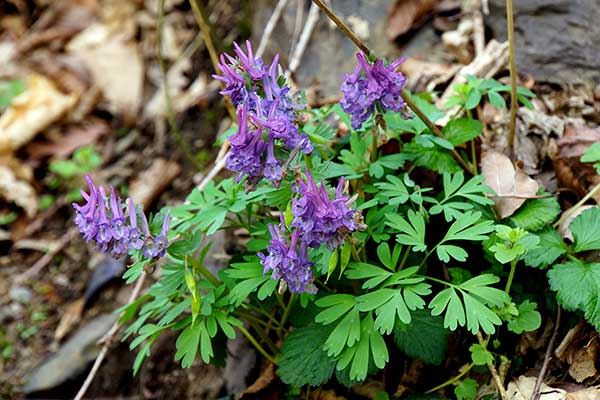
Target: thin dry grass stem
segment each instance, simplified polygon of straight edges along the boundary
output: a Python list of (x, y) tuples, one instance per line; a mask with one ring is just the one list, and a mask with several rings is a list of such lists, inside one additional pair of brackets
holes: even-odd
[(517, 77), (515, 57), (515, 47), (514, 30), (513, 11), (512, 0), (506, 0), (507, 28), (509, 47), (509, 64), (511, 87), (510, 124), (509, 122), (508, 146), (511, 156), (514, 154), (514, 141), (516, 124), (517, 104), (518, 101), (517, 96)]

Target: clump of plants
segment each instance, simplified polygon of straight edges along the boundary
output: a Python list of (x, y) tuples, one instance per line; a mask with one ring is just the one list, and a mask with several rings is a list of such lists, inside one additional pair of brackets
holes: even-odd
[[(470, 113), (486, 95), (495, 107), (506, 107), (503, 94), (511, 89), (494, 80), (469, 77), (467, 83), (458, 86), (450, 104), (467, 110), (467, 117), (452, 116), (441, 132), (434, 123), (447, 115), (430, 102), (428, 94), (412, 94), (404, 89), (405, 77), (396, 69), (402, 60), (390, 62), (364, 50), (357, 53), (357, 67), (341, 81), (342, 101), (310, 110), (282, 78), (277, 56), (269, 64), (254, 56), (249, 42), (245, 50), (235, 44), (235, 55), (222, 54), (218, 78), (224, 85), (223, 92), (237, 109), (237, 127), (229, 139), (231, 148), (225, 164), (236, 175), (191, 192), (181, 206), (167, 207), (148, 223), (141, 210), (89, 180), (89, 193), (82, 194), (87, 203), (77, 207), (77, 223), (86, 238), (117, 257), (128, 252), (135, 260), (124, 275), (128, 283), (134, 281), (164, 255), (160, 275), (146, 294), (119, 310), (137, 356), (133, 369), (136, 374), (158, 337), (166, 331), (177, 331), (175, 359), (187, 368), (199, 357), (204, 363), (223, 363), (225, 340), (242, 333), (267, 362), (277, 364), (277, 373), (293, 394), (335, 381), (347, 386), (384, 374), (394, 355), (404, 360), (416, 359), (433, 366), (444, 364), (449, 373), (430, 377), (430, 393), (474, 399), (483, 372), (495, 378), (517, 335), (539, 329), (543, 314), (554, 313), (558, 306), (582, 315), (600, 332), (600, 263), (587, 261), (586, 253), (600, 249), (600, 207), (591, 208), (574, 218), (569, 226), (573, 240), (565, 241), (555, 227), (561, 209), (555, 197), (528, 198), (516, 213), (502, 220), (495, 214), (493, 191), (476, 172), (475, 142), (484, 128)], [(223, 269), (212, 273), (204, 262), (216, 232), (245, 232), (249, 238)], [(345, 136), (337, 136), (331, 121), (341, 120), (350, 130)], [(519, 87), (518, 99), (528, 107), (532, 92)], [(456, 336), (452, 359), (446, 362), (449, 337)]]

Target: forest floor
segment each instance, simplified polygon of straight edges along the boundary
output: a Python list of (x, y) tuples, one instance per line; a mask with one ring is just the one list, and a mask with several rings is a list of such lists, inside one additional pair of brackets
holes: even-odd
[[(156, 1), (81, 0), (56, 2), (11, 0), (0, 5), (0, 398), (73, 398), (98, 353), (96, 343), (116, 320), (113, 311), (126, 302), (132, 288), (119, 279), (126, 267), (124, 262), (106, 258), (85, 244), (72, 224), (73, 209), (85, 172), (133, 197), (150, 212), (164, 205), (180, 203), (210, 168), (220, 148), (214, 140), (232, 125), (212, 75), (214, 67), (188, 2), (167, 0), (163, 16)], [(578, 161), (586, 148), (600, 140), (600, 88), (591, 84), (555, 85), (524, 77), (521, 84), (537, 94), (534, 111), (519, 110), (517, 157), (523, 170), (541, 182), (549, 192), (559, 193), (563, 210), (574, 204), (600, 181), (591, 166)], [(131, 369), (135, 356), (126, 343), (115, 343), (87, 393), (90, 398), (224, 398), (247, 390), (248, 396), (262, 384), (276, 381), (272, 371), (262, 371), (253, 364), (254, 355), (243, 342), (239, 344), (249, 354), (237, 368), (221, 368), (197, 364), (184, 370), (173, 360), (175, 336), (161, 338), (137, 377), (132, 377)], [(403, 67), (412, 91), (436, 90), (442, 93), (461, 69), (487, 50), (491, 38), (478, 28), (478, 17), (447, 1), (444, 7), (420, 9), (409, 19), (403, 9), (392, 8), (387, 22), (389, 35), (411, 52)], [(582, 323), (558, 339), (564, 351), (561, 367), (549, 371), (572, 392), (598, 385), (597, 360), (600, 343), (594, 329)], [(251, 24), (258, 18), (248, 1), (205, 1), (217, 48), (230, 50), (231, 42), (251, 35), (261, 38), (262, 29)], [(493, 133), (506, 130), (509, 114), (486, 104), (476, 111), (486, 127), (481, 149), (504, 147)], [(553, 329), (553, 320), (546, 320), (539, 332), (523, 335), (519, 350), (542, 361)], [(472, 72), (508, 81), (505, 49), (493, 54), (493, 49), (484, 65)], [(368, 385), (347, 393), (324, 392), (314, 398), (373, 398)], [(306, 87), (308, 101), (315, 104), (329, 101), (337, 94), (318, 90), (318, 82)], [(401, 379), (404, 385), (412, 388), (421, 377), (406, 375)], [(166, 78), (170, 102), (163, 96)], [(339, 79), (339, 73), (319, 80)]]

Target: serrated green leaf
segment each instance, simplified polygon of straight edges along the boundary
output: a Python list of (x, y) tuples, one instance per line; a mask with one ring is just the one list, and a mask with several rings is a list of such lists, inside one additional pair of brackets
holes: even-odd
[(518, 314), (515, 319), (511, 320), (507, 326), (510, 331), (518, 334), (534, 331), (540, 327), (541, 323), (541, 315), (536, 311), (537, 303), (526, 300), (518, 306)]
[(442, 173), (446, 172), (451, 173), (455, 173), (461, 171), (461, 168), (451, 154), (446, 150), (441, 149), (438, 147), (428, 148), (416, 143), (412, 142), (404, 145), (403, 150), (404, 152), (415, 165), (437, 172)]
[(450, 332), (443, 325), (443, 319), (437, 316), (433, 316), (426, 310), (417, 310), (411, 313), (411, 321), (408, 325), (397, 321), (394, 328), (394, 340), (399, 349), (412, 358), (416, 358), (420, 359), (427, 364), (440, 365), (444, 359), (447, 347), (447, 338)]
[(589, 322), (600, 332), (600, 263), (596, 263), (586, 264), (579, 260), (575, 260), (562, 264), (556, 265), (547, 273), (552, 291), (557, 291), (557, 300), (564, 308), (571, 311), (578, 310), (583, 311), (586, 319)]
[(296, 329), (285, 338), (281, 351), (281, 356), (279, 360), (277, 373), (285, 383), (294, 387), (300, 387), (305, 385), (318, 386), (325, 383), (331, 378), (336, 364), (336, 360), (328, 356), (326, 351), (323, 349), (324, 343), (324, 339), (328, 337), (332, 330), (332, 326), (327, 326), (316, 324), (310, 324), (310, 325)]
[(457, 400), (475, 400), (477, 396), (478, 384), (475, 380), (470, 378), (466, 378), (459, 383), (454, 390), (455, 395)]
[(461, 119), (452, 120), (443, 128), (442, 133), (451, 144), (455, 146), (458, 146), (476, 138), (477, 138), (482, 131), (483, 127), (482, 122), (468, 118), (459, 118)]
[(576, 252), (580, 252), (592, 250), (600, 250), (600, 206), (596, 206), (584, 211), (572, 220), (569, 226), (574, 238), (573, 250)]
[(529, 231), (537, 231), (541, 229), (546, 225), (551, 224), (561, 212), (560, 206), (557, 200), (553, 198), (533, 199), (529, 199), (510, 217), (510, 221), (516, 226)]
[(581, 162), (595, 162), (594, 166), (598, 174), (600, 174), (600, 143), (595, 143), (588, 147), (581, 158)]
[(561, 256), (565, 254), (568, 250), (567, 246), (564, 242), (560, 233), (551, 227), (547, 227), (541, 231), (536, 233), (540, 241), (539, 242), (538, 247), (527, 251), (523, 257), (525, 264), (531, 267), (538, 268), (546, 268), (549, 266)]
[(474, 344), (469, 347), (469, 351), (471, 352), (471, 356), (472, 360), (475, 365), (485, 365), (489, 363), (493, 363), (493, 355), (483, 346), (479, 344)]

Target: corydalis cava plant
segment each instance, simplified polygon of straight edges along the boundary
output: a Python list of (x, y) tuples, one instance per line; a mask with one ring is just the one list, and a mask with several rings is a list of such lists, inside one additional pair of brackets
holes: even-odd
[(124, 212), (125, 206), (115, 192), (112, 185), (109, 190), (110, 194), (108, 198), (104, 187), (95, 185), (91, 177), (86, 175), (89, 193), (82, 190), (81, 194), (86, 202), (83, 206), (73, 202), (76, 213), (74, 221), (87, 243), (91, 241), (96, 244), (96, 248), (102, 252), (109, 252), (113, 257), (118, 258), (122, 257), (132, 250), (141, 250), (144, 257), (149, 259), (164, 257), (168, 244), (167, 235), (169, 230), (170, 220), (170, 210), (165, 215), (160, 234), (153, 238), (149, 230), (147, 220), (142, 210), (137, 210), (131, 198), (126, 201), (127, 217)]
[(246, 41), (246, 54), (238, 44), (234, 43), (235, 58), (227, 54), (221, 54), (219, 67), (223, 75), (213, 75), (214, 78), (224, 83), (225, 87), (220, 93), (229, 96), (238, 113), (238, 131), (230, 137), (231, 151), (227, 159), (227, 168), (238, 173), (238, 181), (247, 176), (246, 184), (251, 187), (264, 177), (278, 186), (286, 171), (284, 167), (287, 163), (281, 156), (288, 160), (299, 151), (308, 154), (314, 149), (306, 134), (300, 133), (295, 121), (295, 111), (304, 108), (301, 104), (295, 102), (290, 95), (290, 88), (278, 79), (279, 67), (277, 54), (268, 67), (261, 59), (254, 56), (250, 42)]
[(368, 60), (364, 53), (360, 52), (355, 55), (359, 63), (351, 74), (346, 74), (341, 89), (343, 97), (340, 102), (341, 108), (351, 116), (351, 124), (354, 129), (359, 129), (378, 106), (384, 111), (390, 110), (397, 112), (404, 108), (404, 102), (401, 95), (406, 79), (402, 73), (395, 70), (404, 60), (400, 58), (388, 64), (379, 59), (372, 63)]

